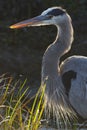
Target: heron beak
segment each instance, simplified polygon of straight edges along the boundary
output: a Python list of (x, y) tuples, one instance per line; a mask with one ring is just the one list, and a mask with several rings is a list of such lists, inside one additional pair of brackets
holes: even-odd
[(44, 20), (47, 20), (49, 18), (46, 16), (41, 15), (36, 17), (35, 17), (31, 19), (25, 20), (18, 23), (14, 24), (9, 27), (12, 29), (21, 28), (29, 26), (38, 26), (42, 24)]

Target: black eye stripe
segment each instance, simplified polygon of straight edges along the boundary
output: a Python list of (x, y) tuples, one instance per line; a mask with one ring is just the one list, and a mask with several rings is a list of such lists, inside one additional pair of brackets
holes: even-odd
[(53, 10), (47, 13), (47, 15), (51, 15), (55, 16), (64, 14), (66, 12), (60, 9), (53, 9)]

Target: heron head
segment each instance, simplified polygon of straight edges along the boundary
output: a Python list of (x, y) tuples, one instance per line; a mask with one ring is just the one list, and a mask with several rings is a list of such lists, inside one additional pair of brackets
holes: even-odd
[(63, 18), (66, 13), (66, 11), (60, 7), (51, 7), (53, 8), (49, 8), (41, 13), (41, 15), (35, 17), (30, 19), (26, 20), (20, 22), (10, 26), (11, 29), (20, 28), (25, 27), (29, 26), (27, 27), (32, 26), (38, 26), (51, 25), (55, 25), (61, 23), (63, 20), (64, 22)]

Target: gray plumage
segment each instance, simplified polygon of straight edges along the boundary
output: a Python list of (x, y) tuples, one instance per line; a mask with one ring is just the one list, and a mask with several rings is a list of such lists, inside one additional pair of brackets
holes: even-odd
[(72, 118), (78, 113), (82, 118), (87, 119), (87, 57), (79, 56), (73, 56), (68, 58), (60, 64), (60, 58), (70, 50), (73, 40), (73, 31), (72, 22), (70, 17), (67, 12), (63, 9), (59, 7), (53, 7), (44, 11), (41, 15), (36, 17), (29, 20), (26, 20), (24, 21), (11, 26), (11, 28), (18, 28), (28, 26), (38, 26), (51, 25), (55, 25), (57, 28), (57, 34), (56, 39), (46, 50), (43, 57), (42, 64), (41, 83), (42, 87), (45, 83), (46, 85), (45, 95), (44, 98), (46, 102), (46, 111), (51, 111), (56, 117), (56, 119), (60, 119), (61, 116), (64, 119), (68, 120), (68, 117)]
[[(48, 78), (48, 80), (46, 82), (46, 95), (44, 96), (47, 96), (47, 104), (50, 104), (46, 106), (50, 107), (48, 106), (51, 104), (54, 108), (52, 109), (55, 109), (54, 104), (57, 106), (57, 104), (61, 106), (61, 103), (63, 108), (65, 108), (64, 115), (69, 114), (71, 117), (72, 115), (72, 108), (70, 107), (73, 107), (79, 115), (86, 119), (87, 119), (87, 57), (79, 56), (74, 56), (70, 57), (61, 63), (61, 65), (59, 65), (60, 63), (60, 58), (71, 49), (71, 47), (73, 39), (73, 29), (71, 20), (70, 16), (66, 13), (65, 13), (62, 15), (56, 16), (56, 24), (55, 24), (58, 30), (57, 37), (53, 44), (50, 45), (47, 49), (44, 55), (42, 65), (42, 82), (44, 81), (47, 76)], [(71, 79), (71, 84), (70, 89), (68, 95), (68, 100), (65, 93), (65, 89), (64, 88), (68, 86), (63, 86), (62, 79), (63, 74), (69, 71), (73, 71), (76, 73), (76, 77), (75, 79)], [(62, 97), (62, 95), (64, 99), (63, 99), (65, 103), (62, 103)], [(61, 108), (58, 105), (59, 109)], [(65, 82), (68, 82), (68, 78), (67, 81)], [(60, 97), (58, 96), (59, 94), (60, 96)], [(68, 111), (66, 110), (67, 108), (68, 110)], [(54, 95), (52, 94), (55, 93)], [(62, 91), (64, 92), (61, 92)]]

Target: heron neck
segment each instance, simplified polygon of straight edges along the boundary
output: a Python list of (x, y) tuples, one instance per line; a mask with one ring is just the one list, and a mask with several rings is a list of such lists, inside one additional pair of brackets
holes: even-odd
[(61, 56), (62, 56), (70, 50), (73, 39), (73, 30), (72, 25), (70, 20), (65, 21), (63, 24), (59, 25), (61, 26), (56, 25), (58, 30), (56, 39), (53, 44), (50, 45), (45, 52), (43, 57), (43, 61), (42, 66), (43, 64), (42, 69), (42, 81), (44, 77), (45, 78), (47, 77), (45, 76), (49, 76), (53, 77), (57, 75), (58, 75), (58, 73), (60, 70), (59, 65)]
[(68, 19), (68, 20), (64, 22), (64, 23), (59, 25), (59, 27), (57, 24), (57, 30), (58, 30), (55, 42), (54, 43), (55, 48), (58, 53), (57, 52), (58, 58), (59, 61), (59, 58), (68, 52), (71, 48), (72, 43), (73, 39), (73, 28), (71, 23), (71, 19)]

